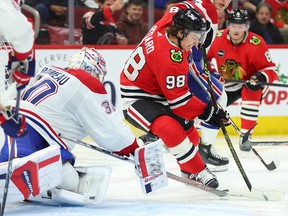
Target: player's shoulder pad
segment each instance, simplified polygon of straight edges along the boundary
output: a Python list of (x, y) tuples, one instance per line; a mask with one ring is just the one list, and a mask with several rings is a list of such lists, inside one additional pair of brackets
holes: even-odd
[(82, 83), (93, 92), (100, 94), (107, 94), (107, 92), (103, 84), (97, 79), (85, 71), (81, 69), (71, 70), (66, 69), (68, 70), (65, 71), (74, 76)]
[(260, 46), (258, 45), (263, 44), (264, 40), (261, 36), (251, 32), (248, 32), (248, 34), (247, 41), (251, 44), (255, 46)]
[(223, 36), (224, 34), (224, 30), (222, 29), (223, 30), (218, 30), (216, 33), (216, 38), (219, 38)]

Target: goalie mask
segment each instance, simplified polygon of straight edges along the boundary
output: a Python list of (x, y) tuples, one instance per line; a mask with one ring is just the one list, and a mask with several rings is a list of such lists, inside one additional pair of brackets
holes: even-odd
[(105, 60), (101, 54), (96, 51), (96, 50), (97, 49), (85, 47), (81, 49), (81, 51), (72, 55), (69, 61), (68, 68), (69, 69), (80, 69), (84, 70), (96, 78), (101, 82), (103, 82), (104, 78), (107, 73), (106, 68), (106, 64)]

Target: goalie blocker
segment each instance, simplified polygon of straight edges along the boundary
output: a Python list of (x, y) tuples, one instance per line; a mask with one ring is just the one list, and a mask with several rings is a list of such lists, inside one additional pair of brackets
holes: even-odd
[[(106, 166), (74, 167), (67, 163), (62, 164), (59, 146), (50, 146), (23, 158), (17, 158), (13, 159), (11, 181), (9, 185), (7, 202), (13, 202), (25, 200), (38, 200), (43, 198), (47, 199), (48, 198), (57, 203), (63, 203), (71, 205), (76, 205), (97, 204), (102, 202), (105, 196), (111, 173), (111, 168)], [(0, 163), (0, 190), (3, 191), (5, 183), (5, 178), (7, 171), (7, 162)], [(65, 188), (72, 182), (78, 184), (70, 191)]]
[(134, 154), (135, 158), (134, 157), (135, 162), (136, 170), (138, 174), (143, 193), (146, 194), (154, 191), (168, 185), (168, 181), (163, 157), (162, 148), (163, 143), (161, 139), (136, 149)]

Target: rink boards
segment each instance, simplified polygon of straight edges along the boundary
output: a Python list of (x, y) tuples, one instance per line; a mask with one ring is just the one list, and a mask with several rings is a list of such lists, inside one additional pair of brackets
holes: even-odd
[[(255, 130), (255, 134), (265, 135), (288, 134), (288, 127), (286, 126), (288, 122), (288, 111), (287, 107), (288, 101), (288, 93), (287, 88), (281, 87), (271, 87), (270, 93), (263, 102), (260, 108), (260, 115), (258, 125)], [(125, 62), (133, 50), (135, 46), (94, 46), (104, 57), (106, 61), (108, 74), (105, 79), (105, 86), (108, 92), (110, 92), (112, 102), (119, 108), (121, 108), (119, 78), (120, 74)], [(37, 67), (40, 67), (46, 64), (50, 64), (62, 67), (67, 67), (67, 63), (71, 55), (82, 46), (38, 46), (36, 48), (36, 55)], [(286, 59), (288, 52), (288, 46), (282, 47), (277, 46), (277, 48), (273, 47), (269, 49), (273, 60), (277, 65), (277, 70), (280, 78), (280, 83), (284, 84), (288, 84), (288, 63)], [(240, 127), (240, 108), (239, 104), (235, 103), (228, 108), (228, 110), (236, 124)], [(236, 135), (235, 131), (232, 126), (228, 126), (228, 133)]]

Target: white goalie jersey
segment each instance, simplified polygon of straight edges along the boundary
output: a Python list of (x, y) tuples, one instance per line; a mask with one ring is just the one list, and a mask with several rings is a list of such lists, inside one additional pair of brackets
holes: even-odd
[[(40, 69), (39, 79), (31, 86), (22, 93), (22, 99), (20, 103), (20, 113), (26, 116), (26, 122), (39, 132), (46, 140), (50, 145), (57, 144), (71, 151), (76, 143), (69, 142), (60, 139), (58, 135), (61, 134), (80, 140), (89, 135), (97, 144), (111, 151), (119, 151), (131, 145), (136, 140), (129, 126), (123, 120), (121, 113), (115, 109), (103, 85), (100, 81), (81, 69), (73, 70), (66, 70), (51, 66), (45, 66)], [(7, 104), (14, 106), (15, 101), (9, 101)]]

